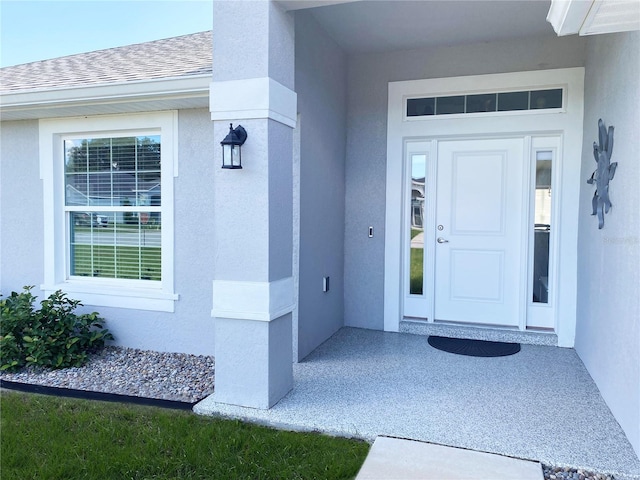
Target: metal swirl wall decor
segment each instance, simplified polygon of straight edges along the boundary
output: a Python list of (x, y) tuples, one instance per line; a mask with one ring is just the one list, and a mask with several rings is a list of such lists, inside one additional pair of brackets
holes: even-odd
[(592, 215), (597, 215), (598, 219), (598, 228), (602, 229), (604, 225), (604, 214), (609, 212), (612, 205), (609, 196), (609, 183), (614, 177), (617, 166), (617, 162), (610, 163), (613, 147), (613, 139), (614, 127), (609, 125), (608, 132), (601, 118), (598, 122), (599, 136), (599, 143), (594, 142), (593, 147), (593, 151), (597, 167), (591, 176), (587, 181), (588, 184), (596, 184), (596, 189), (592, 201)]

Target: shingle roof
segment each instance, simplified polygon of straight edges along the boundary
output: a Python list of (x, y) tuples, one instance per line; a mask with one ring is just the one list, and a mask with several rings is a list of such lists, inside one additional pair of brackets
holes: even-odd
[(2, 68), (0, 72), (0, 91), (7, 93), (19, 91), (34, 91), (68, 87), (95, 85), (164, 78), (185, 77), (212, 73), (212, 32), (208, 31), (143, 43), (79, 54)]

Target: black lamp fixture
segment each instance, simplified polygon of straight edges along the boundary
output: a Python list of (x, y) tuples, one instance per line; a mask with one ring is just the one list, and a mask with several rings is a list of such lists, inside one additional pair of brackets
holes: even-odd
[(239, 124), (234, 130), (233, 124), (230, 124), (230, 129), (228, 134), (220, 143), (222, 146), (222, 169), (242, 169), (241, 156), (241, 146), (245, 143), (247, 136), (246, 130)]

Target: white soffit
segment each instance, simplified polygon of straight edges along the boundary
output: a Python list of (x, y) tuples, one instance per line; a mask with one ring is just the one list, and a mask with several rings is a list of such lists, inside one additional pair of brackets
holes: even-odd
[(378, 1), (354, 1), (310, 9), (310, 13), (332, 39), (349, 54), (375, 53), (502, 41), (527, 37), (554, 37), (553, 28), (544, 20), (552, 0), (423, 0), (419, 1), (397, 0), (382, 0)]
[(640, 0), (552, 0), (547, 19), (559, 36), (576, 34), (585, 35), (631, 31), (640, 29)]
[(638, 30), (640, 30), (640, 0), (595, 0), (593, 5), (580, 31), (580, 35), (587, 35)]

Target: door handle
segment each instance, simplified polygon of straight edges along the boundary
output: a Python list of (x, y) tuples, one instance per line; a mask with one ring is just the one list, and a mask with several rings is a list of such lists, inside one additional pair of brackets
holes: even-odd
[(450, 242), (442, 237), (438, 237), (437, 239), (437, 243), (441, 244), (446, 243)]

